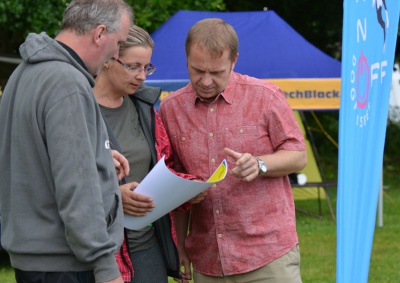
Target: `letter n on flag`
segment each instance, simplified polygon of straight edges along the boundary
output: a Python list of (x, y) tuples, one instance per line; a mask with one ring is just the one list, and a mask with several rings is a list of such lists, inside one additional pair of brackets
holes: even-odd
[(339, 158), (338, 181), (337, 220), (337, 235), (336, 282), (345, 283), (356, 283), (368, 282), (369, 265), (372, 247), (382, 166), (385, 137), (396, 41), (398, 29), (400, 6), (400, 0), (344, 0), (344, 5), (341, 89), (339, 128)]

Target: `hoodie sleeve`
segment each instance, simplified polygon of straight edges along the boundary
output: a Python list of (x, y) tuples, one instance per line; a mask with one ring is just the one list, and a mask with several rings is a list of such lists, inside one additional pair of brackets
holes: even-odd
[(120, 245), (118, 238), (111, 237), (111, 233), (121, 236), (122, 243), (123, 231), (112, 232), (118, 225), (123, 226), (118, 221), (122, 222), (122, 218), (117, 219), (116, 215), (122, 212), (118, 191), (118, 186), (110, 149), (105, 146), (107, 136), (101, 116), (92, 94), (72, 93), (59, 100), (47, 111), (45, 119), (46, 127), (46, 138), (53, 176), (55, 184), (54, 196), (58, 206), (59, 213), (65, 227), (65, 235), (69, 246), (79, 261), (92, 264), (97, 282), (102, 282), (112, 280), (120, 275), (114, 256)]

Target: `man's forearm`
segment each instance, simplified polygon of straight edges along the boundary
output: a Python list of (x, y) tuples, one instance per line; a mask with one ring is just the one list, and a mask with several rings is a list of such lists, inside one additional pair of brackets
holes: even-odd
[(177, 239), (178, 248), (179, 250), (183, 249), (184, 251), (185, 244), (185, 240), (187, 235), (190, 211), (178, 211), (178, 210), (173, 212), (174, 216), (176, 233)]

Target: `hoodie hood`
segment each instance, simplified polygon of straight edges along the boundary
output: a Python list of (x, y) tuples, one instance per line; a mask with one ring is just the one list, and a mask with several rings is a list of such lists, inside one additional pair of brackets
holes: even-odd
[(94, 79), (91, 74), (90, 74), (71, 56), (67, 50), (63, 47), (55, 40), (50, 37), (44, 32), (38, 34), (32, 33), (28, 34), (25, 42), (21, 45), (19, 49), (21, 57), (25, 62), (29, 64), (33, 64), (50, 61), (58, 61), (66, 63), (71, 65), (77, 69), (85, 75), (92, 86), (94, 86)]

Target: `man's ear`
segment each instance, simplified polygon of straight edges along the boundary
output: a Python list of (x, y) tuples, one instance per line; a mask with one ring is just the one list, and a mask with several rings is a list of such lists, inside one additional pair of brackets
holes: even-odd
[(235, 66), (238, 59), (239, 54), (238, 52), (235, 58), (232, 63), (232, 70), (233, 70)]
[(94, 30), (93, 35), (93, 39), (94, 43), (98, 46), (100, 45), (106, 32), (106, 26), (104, 25), (98, 25)]

